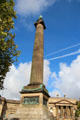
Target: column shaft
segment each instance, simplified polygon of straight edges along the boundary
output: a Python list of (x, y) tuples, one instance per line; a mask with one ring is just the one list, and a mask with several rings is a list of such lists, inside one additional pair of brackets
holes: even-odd
[(41, 83), (39, 84), (43, 83), (43, 31), (44, 29), (42, 24), (38, 24), (36, 28), (35, 42), (34, 46), (33, 55), (32, 62), (31, 77), (30, 82), (31, 84), (36, 83)]

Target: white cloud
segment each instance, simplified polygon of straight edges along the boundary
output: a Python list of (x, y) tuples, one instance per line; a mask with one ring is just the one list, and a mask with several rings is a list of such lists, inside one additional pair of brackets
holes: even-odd
[(23, 86), (29, 83), (30, 75), (31, 66), (31, 62), (29, 63), (23, 63), (25, 64), (21, 63), (18, 68), (16, 68), (13, 64), (11, 67), (10, 72), (8, 72), (4, 82), (4, 88), (5, 88), (7, 89), (3, 90), (3, 96), (5, 96), (7, 98), (14, 99), (18, 99), (20, 95), (19, 92), (22, 88)]
[(50, 62), (47, 60), (45, 60), (44, 65), (44, 84), (47, 85), (48, 85), (48, 81), (51, 74), (50, 67), (49, 66)]
[[(36, 14), (41, 14), (43, 10), (44, 11), (45, 9), (54, 4), (56, 1), (59, 1), (59, 0), (16, 0), (16, 5), (15, 8), (18, 14), (22, 16), (25, 16), (25, 17), (29, 15), (36, 15)], [(73, 0), (65, 0), (65, 1), (68, 1), (70, 4)], [(80, 0), (77, 0), (79, 2)], [(61, 0), (60, 1), (61, 1)]]
[(55, 79), (56, 77), (55, 85), (54, 83), (55, 88), (57, 88), (59, 92), (67, 95), (67, 97), (75, 98), (79, 98), (80, 96), (80, 56), (78, 56), (76, 60), (73, 60), (71, 64), (69, 65), (71, 66), (67, 66), (65, 63), (61, 63), (60, 66), (60, 71), (58, 75), (57, 76), (53, 76)]
[[(80, 56), (79, 56), (74, 60), (73, 60), (71, 64), (70, 63), (70, 67), (69, 65), (68, 67), (66, 63), (61, 63), (60, 66), (60, 70), (57, 75), (55, 72), (51, 73), (51, 70), (49, 64), (50, 66), (50, 62), (47, 60), (44, 61), (44, 84), (51, 88), (51, 91), (49, 91), (51, 96), (56, 96), (58, 93), (60, 97), (61, 96), (65, 94), (66, 95), (68, 96), (66, 97), (75, 98), (79, 98), (80, 96), (79, 97), (80, 91)], [(23, 86), (28, 84), (30, 80), (31, 63), (32, 62), (27, 63), (21, 63), (17, 69), (13, 64), (10, 71), (11, 72), (8, 72), (4, 82), (4, 87), (8, 89), (3, 90), (3, 96), (7, 97), (5, 98), (14, 99), (19, 99), (20, 97), (19, 91), (21, 90)], [(50, 83), (48, 86), (48, 82)], [(52, 79), (49, 79), (50, 78)]]
[(56, 0), (17, 0), (16, 5), (16, 10), (19, 15), (24, 15), (22, 16), (26, 15), (26, 16), (30, 15), (34, 15), (40, 13), (48, 7), (54, 3), (55, 3)]
[[(2, 91), (1, 92), (4, 97), (11, 99), (19, 99), (20, 97), (19, 91), (20, 92), (22, 88), (22, 87), (28, 84), (30, 80), (31, 66), (31, 62), (27, 63), (20, 63), (19, 67), (17, 69), (13, 64), (11, 67), (10, 72), (8, 72), (4, 82), (4, 88), (7, 88)], [(45, 60), (44, 63), (44, 83), (46, 86), (49, 79), (50, 74), (51, 74), (49, 66), (49, 61)]]

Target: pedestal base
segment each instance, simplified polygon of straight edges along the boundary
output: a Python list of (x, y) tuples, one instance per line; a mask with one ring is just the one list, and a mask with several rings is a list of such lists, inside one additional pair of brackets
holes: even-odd
[(48, 110), (47, 103), (49, 96), (48, 92), (43, 84), (39, 84), (41, 85), (36, 85), (32, 86), (34, 85), (29, 85), (24, 87), (21, 92), (21, 102), (19, 107), (18, 108), (16, 113), (10, 116), (9, 116), (8, 120), (54, 120), (52, 113), (51, 114)]

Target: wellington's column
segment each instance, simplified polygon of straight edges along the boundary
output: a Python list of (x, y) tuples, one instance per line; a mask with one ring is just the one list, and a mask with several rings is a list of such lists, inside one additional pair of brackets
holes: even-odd
[(47, 104), (47, 103), (49, 96), (48, 92), (44, 84), (43, 83), (43, 60), (44, 48), (44, 44), (43, 46), (44, 42), (43, 40), (44, 36), (43, 37), (44, 33), (44, 29), (46, 28), (42, 17), (40, 16), (38, 20), (34, 23), (36, 29), (35, 38), (33, 53), (32, 64), (31, 72), (30, 83), (26, 86), (24, 86), (21, 92), (22, 98), (23, 103), (28, 104), (36, 104), (34, 103), (41, 105), (45, 104), (46, 106)]
[(39, 18), (34, 25), (35, 25), (36, 30), (35, 39), (33, 54), (32, 63), (31, 74), (30, 83), (22, 88), (21, 92), (20, 90), (21, 95), (20, 106), (18, 106), (18, 108), (16, 112), (16, 114), (12, 115), (12, 118), (18, 118), (20, 120), (53, 120), (53, 116), (48, 110), (47, 103), (49, 96), (50, 98), (48, 91), (43, 83), (43, 51), (44, 53), (43, 44), (43, 33), (45, 28), (46, 28), (43, 20), (41, 16)]
[(44, 53), (43, 47), (43, 43), (44, 43), (43, 39), (44, 35), (43, 37), (44, 33), (44, 29), (46, 28), (43, 20), (41, 16), (34, 25), (35, 25), (36, 29), (35, 40), (33, 53), (32, 64), (31, 75), (30, 84), (37, 84), (35, 83), (42, 84), (43, 82), (43, 53), (44, 55), (43, 51)]

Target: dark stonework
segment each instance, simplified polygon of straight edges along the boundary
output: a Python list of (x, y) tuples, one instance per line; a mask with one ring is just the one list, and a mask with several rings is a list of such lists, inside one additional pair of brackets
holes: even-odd
[(39, 104), (39, 97), (35, 96), (37, 97), (24, 97), (23, 105), (24, 104), (33, 104), (31, 105), (35, 104)]
[(47, 98), (46, 100), (43, 96), (43, 105), (46, 105), (47, 107)]

